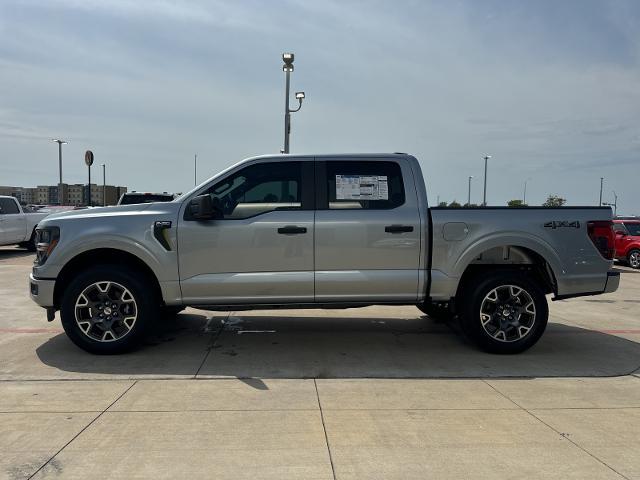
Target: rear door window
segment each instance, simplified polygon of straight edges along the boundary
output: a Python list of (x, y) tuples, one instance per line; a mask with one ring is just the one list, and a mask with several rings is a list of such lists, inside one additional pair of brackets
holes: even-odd
[(328, 209), (392, 209), (403, 205), (405, 201), (405, 194), (400, 165), (395, 162), (377, 161), (326, 161)]

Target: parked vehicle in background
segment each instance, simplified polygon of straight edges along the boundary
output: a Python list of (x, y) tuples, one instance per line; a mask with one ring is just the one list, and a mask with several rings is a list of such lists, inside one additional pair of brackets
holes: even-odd
[(48, 213), (39, 213), (29, 210), (25, 211), (15, 197), (9, 196), (0, 196), (0, 245), (10, 245), (17, 244), (32, 251), (36, 251), (35, 238), (35, 228), (38, 222), (50, 214)]
[(255, 157), (239, 163), (171, 202), (99, 208), (50, 216), (38, 228), (38, 255), (29, 281), (32, 300), (46, 308), (49, 321), (59, 309), (63, 327), (71, 340), (85, 350), (97, 353), (119, 353), (137, 345), (148, 328), (168, 311), (188, 306), (208, 310), (295, 308), (347, 308), (374, 305), (415, 305), (430, 316), (449, 319), (457, 314), (464, 332), (482, 348), (495, 353), (519, 353), (534, 345), (546, 329), (548, 316), (547, 293), (558, 299), (612, 292), (618, 288), (620, 273), (612, 270), (614, 243), (610, 207), (533, 207), (429, 208), (420, 164), (414, 156), (403, 154), (349, 154), (341, 155), (282, 155)]
[(135, 192), (131, 192), (125, 193), (119, 198), (118, 205), (123, 205), (140, 204), (158, 202), (168, 202), (172, 201), (175, 197), (173, 194), (165, 192), (159, 193)]
[(628, 263), (629, 266), (635, 269), (640, 269), (640, 219), (614, 219), (615, 243), (616, 255), (616, 259)]

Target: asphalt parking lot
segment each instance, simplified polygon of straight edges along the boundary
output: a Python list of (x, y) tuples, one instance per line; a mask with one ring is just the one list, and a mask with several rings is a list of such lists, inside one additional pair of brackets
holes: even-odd
[(640, 478), (640, 272), (622, 267), (621, 288), (614, 294), (551, 303), (549, 330), (532, 350), (517, 356), (493, 356), (474, 349), (448, 327), (425, 317), (414, 307), (381, 307), (328, 311), (306, 310), (215, 313), (188, 309), (154, 335), (141, 350), (123, 356), (103, 357), (86, 354), (68, 341), (57, 319), (47, 324), (44, 311), (30, 301), (26, 282), (33, 256), (14, 247), (0, 250), (0, 478), (161, 478), (272, 479), (577, 478)]

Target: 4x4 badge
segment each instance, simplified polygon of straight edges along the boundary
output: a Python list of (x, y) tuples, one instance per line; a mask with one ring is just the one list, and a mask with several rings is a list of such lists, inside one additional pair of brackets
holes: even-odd
[(578, 221), (549, 221), (551, 222), (546, 222), (544, 225), (545, 228), (550, 228), (555, 229), (563, 227), (574, 228), (580, 228), (580, 222)]

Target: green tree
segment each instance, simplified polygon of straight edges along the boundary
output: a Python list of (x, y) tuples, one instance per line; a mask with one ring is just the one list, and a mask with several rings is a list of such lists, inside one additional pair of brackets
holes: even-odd
[(542, 205), (542, 206), (547, 207), (560, 207), (566, 204), (566, 199), (559, 196), (550, 194), (547, 199)]
[(448, 204), (444, 201), (443, 201), (439, 203), (438, 206), (439, 207), (446, 207), (447, 205)]
[(461, 204), (459, 203), (455, 200), (453, 200), (448, 206), (451, 208), (461, 208)]
[(522, 201), (523, 200), (518, 199), (514, 199), (507, 202), (507, 204), (508, 207), (524, 207), (529, 206)]

